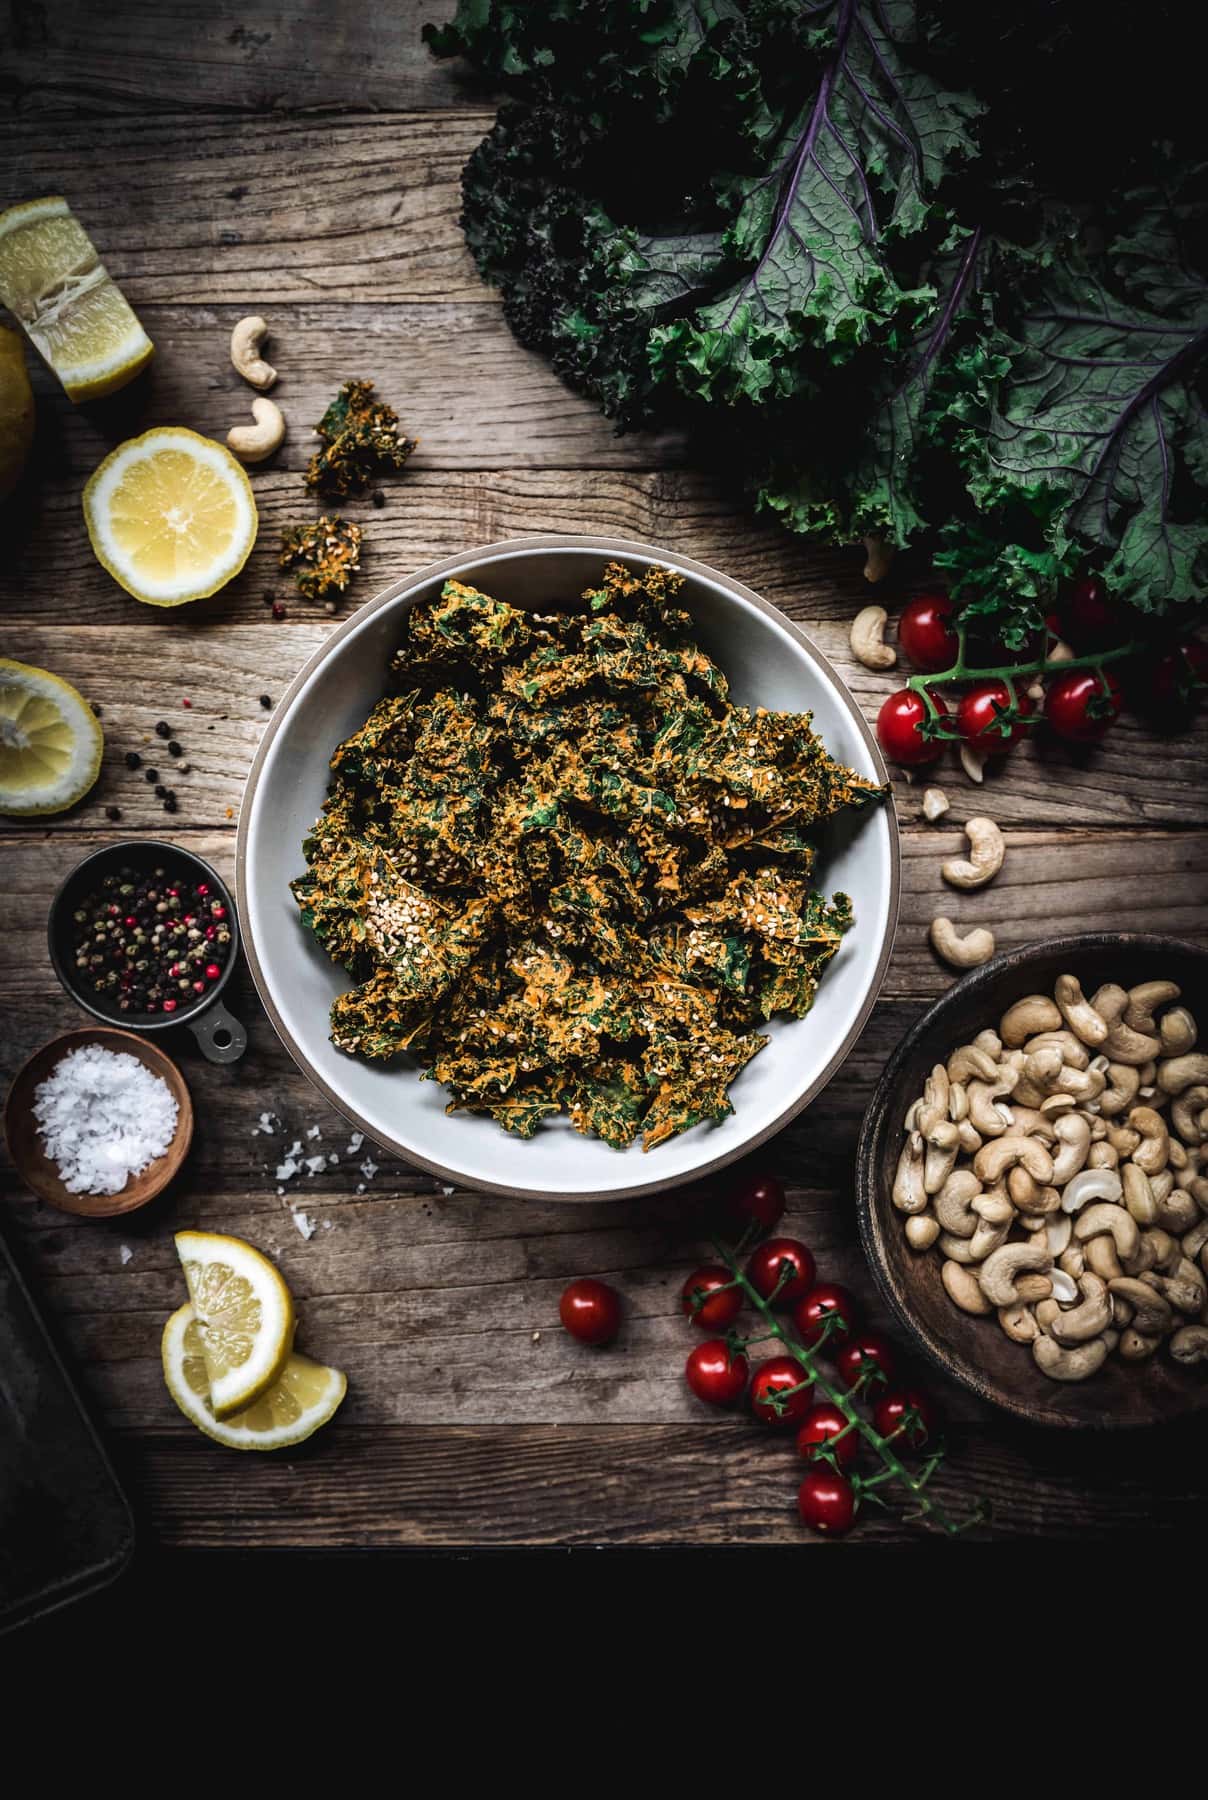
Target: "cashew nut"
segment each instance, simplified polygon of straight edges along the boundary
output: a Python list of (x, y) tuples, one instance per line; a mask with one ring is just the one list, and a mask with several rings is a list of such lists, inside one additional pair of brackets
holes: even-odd
[(1054, 985), (1054, 996), (1065, 1023), (1078, 1039), (1096, 1050), (1106, 1042), (1109, 1027), (1105, 1019), (1084, 996), (1080, 983), (1075, 976), (1066, 973), (1058, 976)]
[(268, 325), (262, 317), (254, 315), (240, 319), (232, 330), (230, 345), (231, 361), (238, 373), (253, 386), (263, 391), (270, 389), (277, 380), (277, 371), (259, 356), (260, 348), (268, 334)]
[(1019, 1047), (1036, 1034), (1058, 1030), (1063, 1023), (1061, 1013), (1052, 999), (1042, 994), (1027, 995), (1012, 1005), (1002, 1016), (999, 1029), (1004, 1044), (1010, 1047)]
[(986, 928), (974, 928), (963, 937), (958, 934), (951, 920), (939, 915), (932, 922), (930, 929), (930, 941), (937, 954), (951, 966), (959, 968), (975, 967), (989, 960), (995, 954), (995, 940), (992, 931)]
[(1084, 1168), (1089, 1154), (1091, 1142), (1091, 1128), (1088, 1120), (1079, 1113), (1075, 1112), (1059, 1116), (1055, 1123), (1055, 1130), (1061, 1146), (1053, 1160), (1052, 1183), (1062, 1189)]
[(971, 1238), (978, 1225), (980, 1215), (972, 1211), (972, 1201), (982, 1195), (982, 1182), (971, 1169), (952, 1171), (932, 1201), (933, 1210), (943, 1229), (958, 1237)]
[(1108, 1354), (1108, 1348), (1103, 1338), (1098, 1337), (1072, 1348), (1063, 1348), (1050, 1336), (1041, 1332), (1032, 1345), (1034, 1360), (1043, 1373), (1051, 1379), (1070, 1382), (1083, 1380), (1096, 1373), (1102, 1366)]
[(1021, 1302), (1009, 1307), (998, 1309), (997, 1315), (1000, 1326), (1009, 1338), (1016, 1342), (1025, 1344), (1033, 1342), (1038, 1334), (1039, 1328), (1034, 1314), (1029, 1306)]
[(1124, 1023), (1137, 1032), (1153, 1036), (1158, 1030), (1153, 1016), (1155, 1009), (1180, 999), (1181, 989), (1173, 982), (1162, 980), (1151, 980), (1133, 986), (1127, 993), (1127, 1005), (1123, 1015)]
[(1144, 1281), (1126, 1276), (1108, 1281), (1110, 1294), (1119, 1296), (1132, 1308), (1134, 1328), (1143, 1335), (1162, 1337), (1168, 1333), (1173, 1323), (1173, 1314), (1167, 1301)]
[(1101, 1201), (1119, 1203), (1124, 1198), (1121, 1178), (1111, 1169), (1099, 1170), (1084, 1170), (1074, 1176), (1065, 1186), (1061, 1201), (1063, 1211), (1070, 1214), (1078, 1212), (1091, 1201)]
[(1125, 1273), (1116, 1252), (1114, 1241), (1109, 1234), (1103, 1233), (1092, 1238), (1086, 1243), (1085, 1256), (1087, 1268), (1107, 1281), (1121, 1277)]
[(959, 1147), (959, 1136), (957, 1126), (945, 1119), (931, 1126), (925, 1135), (924, 1188), (927, 1195), (933, 1195), (941, 1188), (955, 1165)]
[(967, 1086), (967, 1094), (969, 1105), (969, 1121), (983, 1138), (1001, 1137), (1012, 1122), (1011, 1110), (1000, 1102), (1010, 1091), (1009, 1085), (997, 1080), (993, 1086), (972, 1080)]
[(285, 421), (279, 408), (270, 399), (259, 397), (252, 402), (252, 412), (256, 423), (252, 426), (239, 426), (231, 428), (227, 435), (227, 445), (242, 462), (255, 464), (265, 460), (279, 448), (285, 436)]
[(922, 800), (922, 810), (925, 817), (929, 822), (933, 822), (950, 810), (950, 804), (946, 794), (941, 788), (930, 786), (925, 789)]
[(1167, 1058), (1180, 1056), (1192, 1050), (1196, 1043), (1198, 1034), (1196, 1020), (1186, 1007), (1174, 1007), (1165, 1013), (1158, 1026), (1162, 1055)]
[(1183, 1314), (1198, 1317), (1202, 1314), (1208, 1294), (1203, 1278), (1194, 1264), (1180, 1255), (1175, 1274), (1159, 1277), (1158, 1290), (1168, 1303)]
[(940, 1226), (938, 1220), (930, 1214), (921, 1214), (908, 1217), (905, 1224), (905, 1236), (911, 1248), (917, 1252), (923, 1252), (931, 1248), (940, 1234)]
[(1183, 1326), (1172, 1335), (1169, 1345), (1170, 1355), (1179, 1363), (1189, 1365), (1208, 1360), (1208, 1326), (1201, 1324)]
[(999, 1181), (1014, 1165), (1021, 1164), (1039, 1185), (1048, 1185), (1052, 1182), (1053, 1163), (1048, 1151), (1035, 1139), (1013, 1133), (998, 1138), (983, 1146), (974, 1159), (974, 1171), (987, 1186)]
[(1208, 1053), (1200, 1051), (1161, 1060), (1157, 1072), (1157, 1083), (1166, 1094), (1180, 1095), (1191, 1085), (1208, 1085)]
[(1208, 1218), (1201, 1217), (1181, 1238), (1182, 1254), (1190, 1260), (1198, 1259), (1208, 1242)]
[(1064, 1307), (1070, 1307), (1077, 1301), (1078, 1295), (1075, 1278), (1060, 1266), (1049, 1271), (1049, 1277), (1052, 1287), (1053, 1296)]
[(1130, 1327), (1122, 1332), (1119, 1345), (1119, 1354), (1124, 1361), (1135, 1362), (1144, 1360), (1153, 1354), (1159, 1348), (1160, 1340), (1157, 1336), (1146, 1335)]
[(970, 859), (951, 859), (942, 863), (941, 872), (944, 879), (957, 888), (971, 890), (985, 886), (1001, 869), (1005, 853), (1005, 845), (1001, 831), (993, 820), (980, 816), (969, 820), (964, 829), (970, 844)]
[(1098, 1336), (1112, 1324), (1112, 1306), (1107, 1284), (1095, 1274), (1089, 1273), (1082, 1276), (1077, 1285), (1082, 1297), (1082, 1303), (1054, 1319), (1049, 1328), (1051, 1336), (1059, 1343), (1065, 1346), (1077, 1344)]
[(1166, 1167), (1169, 1155), (1169, 1133), (1164, 1119), (1152, 1107), (1133, 1107), (1128, 1116), (1128, 1125), (1140, 1135), (1141, 1141), (1133, 1155), (1132, 1161), (1148, 1175), (1153, 1175)]
[(1200, 1118), (1208, 1106), (1208, 1085), (1195, 1085), (1185, 1088), (1171, 1103), (1171, 1121), (1178, 1136), (1187, 1147), (1196, 1147), (1203, 1143), (1208, 1135)]
[(1048, 1271), (1052, 1261), (1046, 1242), (1026, 1242), (1021, 1243), (1006, 1243), (991, 1253), (980, 1270), (979, 1280), (983, 1296), (996, 1307), (1009, 1306), (1020, 1300), (1015, 1277), (1027, 1271)]
[(941, 1280), (946, 1292), (956, 1305), (966, 1312), (975, 1316), (987, 1316), (994, 1310), (982, 1291), (978, 1276), (953, 1260), (948, 1260), (941, 1267)]
[(1120, 1018), (1109, 1023), (1105, 1047), (1111, 1061), (1137, 1067), (1141, 1067), (1157, 1056), (1161, 1048), (1159, 1038), (1155, 1035), (1146, 1035), (1131, 1028)]
[(1052, 1293), (1052, 1283), (1047, 1275), (1033, 1273), (1026, 1273), (1018, 1277), (1016, 1284), (1017, 1294), (1021, 1302), (1031, 1304), (1048, 1300)]
[(1060, 1257), (1069, 1246), (1072, 1235), (1072, 1220), (1069, 1215), (1060, 1212), (1046, 1220), (1046, 1239), (1051, 1254), (1055, 1257)]
[(924, 1148), (921, 1133), (912, 1132), (904, 1145), (899, 1158), (891, 1195), (893, 1204), (898, 1210), (908, 1214), (919, 1213), (926, 1209), (928, 1199), (924, 1184)]
[(1114, 1170), (1119, 1166), (1119, 1153), (1110, 1143), (1093, 1141), (1088, 1156), (1088, 1168)]
[(1158, 1217), (1163, 1228), (1178, 1235), (1188, 1232), (1195, 1224), (1198, 1216), (1198, 1208), (1192, 1196), (1183, 1188), (1173, 1188), (1167, 1195), (1155, 1195)]
[(1149, 1177), (1132, 1161), (1123, 1165), (1120, 1172), (1123, 1190), (1124, 1203), (1129, 1213), (1141, 1227), (1151, 1227), (1157, 1223), (1158, 1211)]
[(1079, 1070), (1087, 1070), (1091, 1058), (1087, 1047), (1067, 1028), (1061, 1027), (1040, 1033), (1029, 1039), (1025, 1047), (1027, 1054), (1036, 1053), (1047, 1048), (1056, 1047), (1060, 1052), (1065, 1066)]
[(1118, 1256), (1126, 1264), (1136, 1257), (1140, 1244), (1140, 1233), (1136, 1222), (1124, 1207), (1106, 1202), (1099, 1202), (1088, 1207), (1077, 1215), (1074, 1226), (1074, 1234), (1078, 1240), (1084, 1242), (1102, 1233), (1110, 1233)]
[(1136, 1098), (1140, 1084), (1140, 1076), (1135, 1066), (1109, 1061), (1106, 1070), (1108, 1083), (1100, 1099), (1100, 1114), (1105, 1117), (1114, 1117), (1132, 1105)]
[(967, 1045), (959, 1048), (951, 1055), (946, 1066), (950, 1083), (967, 1083), (971, 1078), (987, 1083), (994, 1083), (998, 1078), (998, 1066), (993, 1057), (975, 1045)]
[(878, 605), (869, 605), (860, 610), (852, 621), (850, 632), (850, 644), (854, 656), (865, 667), (876, 670), (885, 670), (894, 667), (897, 660), (895, 651), (882, 640), (888, 616), (885, 608)]
[(1107, 1129), (1107, 1140), (1122, 1158), (1128, 1159), (1140, 1143), (1140, 1136), (1135, 1130), (1125, 1125), (1117, 1125), (1109, 1123)]

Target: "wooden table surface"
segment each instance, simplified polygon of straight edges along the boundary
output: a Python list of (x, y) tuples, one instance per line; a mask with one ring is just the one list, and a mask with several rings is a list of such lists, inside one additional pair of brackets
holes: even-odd
[[(852, 663), (848, 622), (867, 595), (856, 554), (819, 554), (751, 516), (675, 437), (621, 436), (515, 343), (464, 249), (457, 223), (459, 169), (492, 118), (491, 98), (423, 51), (419, 23), (451, 12), (450, 0), (397, 0), (378, 8), (302, 0), (197, 7), (182, 0), (12, 0), (0, 51), (0, 206), (49, 191), (66, 194), (158, 345), (150, 377), (105, 405), (75, 411), (41, 371), (36, 472), (4, 519), (0, 647), (70, 678), (102, 708), (107, 744), (102, 778), (86, 803), (61, 820), (0, 827), (0, 1057), (6, 1078), (40, 1041), (84, 1021), (57, 985), (45, 952), (45, 914), (56, 883), (86, 851), (127, 832), (172, 836), (231, 874), (242, 783), (274, 699), (335, 622), (287, 594), (273, 556), (279, 528), (313, 512), (300, 480), (310, 425), (344, 378), (372, 376), (422, 445), (379, 509), (353, 504), (367, 540), (355, 601), (437, 557), (514, 534), (557, 530), (627, 535), (676, 548), (745, 580), (802, 624), (843, 673), (870, 718), (894, 681)], [(682, 1199), (585, 1206), (534, 1205), (452, 1190), (384, 1153), (371, 1180), (346, 1151), (349, 1129), (293, 1069), (241, 973), (230, 1001), (251, 1030), (248, 1056), (226, 1071), (179, 1047), (198, 1116), (193, 1155), (172, 1193), (127, 1223), (79, 1223), (38, 1204), (3, 1167), (3, 1214), (110, 1430), (147, 1534), (165, 1547), (799, 1543), (792, 1450), (739, 1420), (706, 1415), (685, 1391), (678, 1286), (702, 1247), (697, 1219)], [(858, 1122), (889, 1049), (948, 978), (925, 943), (933, 913), (993, 923), (1000, 947), (1099, 925), (1208, 936), (1205, 733), (1158, 741), (1127, 718), (1102, 749), (1075, 756), (1024, 748), (981, 790), (945, 769), (954, 821), (988, 809), (1009, 832), (1006, 866), (989, 891), (964, 897), (943, 887), (938, 864), (962, 839), (921, 822), (918, 789), (896, 782), (904, 864), (903, 920), (883, 994), (859, 1046), (825, 1094), (765, 1155), (792, 1194), (786, 1226), (809, 1239), (823, 1268), (879, 1309), (856, 1243), (851, 1177)], [(79, 496), (87, 475), (114, 442), (154, 424), (179, 423), (221, 438), (251, 398), (226, 357), (231, 323), (252, 310), (268, 315), (290, 434), (281, 456), (253, 476), (263, 529), (245, 573), (213, 600), (167, 615), (132, 602), (97, 566), (84, 533)], [(207, 1442), (178, 1417), (161, 1384), (159, 1330), (183, 1294), (171, 1233), (186, 1224), (243, 1234), (276, 1256), (298, 1300), (302, 1346), (348, 1370), (350, 1395), (337, 1422), (296, 1457), (241, 1458)], [(1093, 1535), (1187, 1523), (1204, 1499), (1181, 1434), (1133, 1445), (1028, 1432), (945, 1387), (952, 1451), (939, 1485), (950, 1504), (988, 1497), (998, 1537)], [(575, 1346), (556, 1323), (560, 1289), (581, 1273), (614, 1280), (628, 1301), (624, 1337), (606, 1354)], [(158, 718), (177, 730), (189, 765), (170, 819), (123, 756), (152, 747)], [(316, 1125), (337, 1167), (278, 1191), (273, 1169), (283, 1146)], [(863, 1542), (918, 1537), (879, 1511), (860, 1528)], [(320, 1224), (309, 1242), (293, 1226), (291, 1199)], [(287, 597), (288, 618), (274, 622), (263, 595)], [(262, 1110), (281, 1121), (273, 1138), (253, 1131)]]

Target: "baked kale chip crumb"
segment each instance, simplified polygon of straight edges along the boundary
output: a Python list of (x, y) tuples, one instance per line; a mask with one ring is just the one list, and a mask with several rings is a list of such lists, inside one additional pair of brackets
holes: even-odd
[(345, 497), (363, 492), (371, 480), (385, 468), (402, 469), (418, 442), (399, 434), (397, 412), (390, 406), (372, 399), (374, 382), (353, 380), (344, 384), (315, 427), (323, 447), (312, 456), (305, 478), (307, 486), (331, 497)]
[(385, 696), (332, 758), (328, 801), (303, 847), (309, 871), (291, 885), (305, 924), (355, 982), (332, 1006), (332, 1041), (344, 1052), (381, 1060), (409, 1050), (452, 1095), (449, 1108), (484, 1113), (525, 1139), (555, 1113), (620, 1150), (640, 1135), (647, 1151), (688, 1127), (732, 1113), (730, 1082), (769, 1041), (759, 1028), (773, 1016), (804, 1017), (853, 914), (845, 894), (828, 899), (812, 887), (814, 829), (840, 810), (872, 805), (885, 791), (831, 759), (806, 715), (753, 710), (730, 701), (726, 677), (697, 644), (678, 574), (655, 567), (640, 575), (612, 563), (599, 586), (559, 613), (528, 612), (455, 581), (411, 611)]
[(362, 535), (361, 527), (336, 515), (323, 515), (308, 525), (285, 529), (282, 533), (282, 546), (279, 558), (280, 568), (293, 568), (295, 581), (304, 598), (322, 600), (346, 589), (353, 574), (358, 570)]

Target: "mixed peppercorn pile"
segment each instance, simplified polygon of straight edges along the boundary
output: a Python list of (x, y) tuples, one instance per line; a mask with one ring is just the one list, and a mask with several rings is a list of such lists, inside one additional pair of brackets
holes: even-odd
[(126, 866), (106, 876), (74, 911), (74, 961), (80, 988), (112, 1000), (120, 1011), (145, 1014), (170, 1013), (192, 1007), (221, 979), (231, 954), (232, 935), (226, 907), (204, 880), (182, 879), (161, 866), (142, 873)]

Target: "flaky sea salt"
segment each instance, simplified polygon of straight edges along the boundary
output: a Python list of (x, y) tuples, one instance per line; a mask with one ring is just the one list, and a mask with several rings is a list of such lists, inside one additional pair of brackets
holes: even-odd
[(132, 1249), (129, 1245), (121, 1244), (119, 1253), (121, 1263), (123, 1267), (131, 1261), (134, 1253)]
[(167, 1150), (174, 1137), (179, 1108), (166, 1083), (128, 1053), (115, 1053), (94, 1044), (67, 1053), (35, 1091), (33, 1111), (47, 1155), (56, 1165), (69, 1193), (113, 1194), (121, 1191), (132, 1174), (138, 1174)]
[(307, 1242), (315, 1234), (316, 1224), (304, 1211), (295, 1208), (291, 1210), (294, 1225)]

